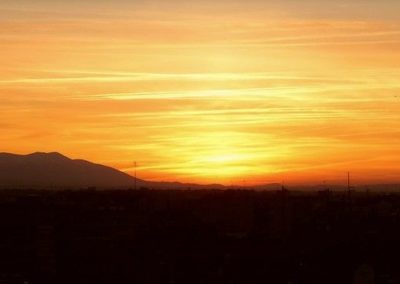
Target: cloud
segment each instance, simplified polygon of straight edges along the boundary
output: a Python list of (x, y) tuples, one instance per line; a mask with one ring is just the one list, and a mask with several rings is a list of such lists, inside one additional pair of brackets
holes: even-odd
[[(5, 1), (0, 13), (0, 60), (0, 119), (4, 138), (0, 143), (1, 148), (11, 152), (33, 152), (39, 146), (71, 155), (128, 170), (134, 159), (140, 162), (143, 178), (206, 182), (233, 182), (247, 178), (253, 181), (281, 181), (282, 176), (300, 181), (336, 174), (346, 167), (368, 176), (369, 169), (380, 167), (380, 172), (400, 172), (398, 153), (400, 106), (397, 98), (400, 88), (398, 64), (399, 60), (400, 22), (390, 15), (398, 11), (396, 2), (348, 1), (248, 1), (196, 1), (116, 1), (19, 1)], [(390, 16), (382, 17), (383, 11)]]

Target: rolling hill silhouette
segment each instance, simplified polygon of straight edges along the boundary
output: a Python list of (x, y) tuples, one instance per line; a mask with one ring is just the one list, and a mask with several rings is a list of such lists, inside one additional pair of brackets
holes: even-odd
[[(71, 159), (57, 152), (46, 153), (42, 152), (36, 152), (28, 155), (23, 155), (8, 153), (0, 153), (0, 189), (82, 189), (91, 187), (95, 187), (101, 189), (120, 189), (133, 188), (135, 185), (135, 178), (125, 173), (111, 167), (93, 163), (82, 159)], [(204, 185), (191, 183), (169, 182), (156, 182), (136, 179), (136, 184), (137, 188), (167, 189), (226, 189), (235, 188), (235, 186), (226, 186), (219, 184), (208, 184)], [(279, 188), (279, 184), (268, 184), (256, 187), (253, 189), (272, 190)]]
[[(83, 160), (73, 160), (57, 152), (47, 153), (38, 152), (26, 155), (21, 155), (6, 153), (0, 153), (0, 188), (78, 188), (97, 187), (102, 188), (125, 187), (133, 187), (135, 181), (134, 177), (110, 167), (93, 163)], [(137, 184), (142, 184), (145, 182), (138, 179)]]

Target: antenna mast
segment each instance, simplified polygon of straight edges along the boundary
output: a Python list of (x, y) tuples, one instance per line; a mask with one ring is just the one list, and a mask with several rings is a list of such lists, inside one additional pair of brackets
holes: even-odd
[(350, 191), (350, 172), (348, 172), (347, 179), (348, 191)]
[(136, 191), (137, 187), (137, 163), (135, 160), (134, 165), (134, 188)]
[(351, 197), (352, 193), (351, 191), (352, 187), (351, 189), (350, 178), (350, 172), (348, 172), (347, 177), (347, 193), (349, 202), (351, 202), (352, 196)]

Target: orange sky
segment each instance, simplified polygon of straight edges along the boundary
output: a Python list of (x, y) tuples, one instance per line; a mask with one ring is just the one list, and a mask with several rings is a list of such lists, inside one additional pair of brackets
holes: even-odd
[(347, 171), (351, 171), (357, 183), (400, 182), (400, 32), (399, 1), (385, 0), (326, 1), (322, 0), (242, 1), (122, 1), (51, 1), (3, 0), (0, 6), (0, 124), (1, 130), (0, 151), (19, 153), (42, 151), (58, 151), (73, 158), (81, 158), (109, 165), (132, 174), (133, 160), (139, 163), (138, 175), (144, 179), (206, 183), (245, 184), (272, 182), (300, 183), (344, 182)]

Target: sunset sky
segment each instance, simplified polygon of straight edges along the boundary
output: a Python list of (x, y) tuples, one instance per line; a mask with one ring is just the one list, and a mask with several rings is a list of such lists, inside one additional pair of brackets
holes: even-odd
[(400, 181), (400, 1), (396, 0), (305, 0), (301, 1), (289, 0), (202, 0), (107, 1), (103, 0), (2, 0), (0, 4), (0, 151), (25, 154), (37, 151), (58, 151), (72, 158), (81, 158), (115, 167), (132, 174), (134, 160), (138, 163), (138, 177), (148, 180), (235, 184), (254, 184), (284, 181), (288, 184), (329, 182), (345, 183), (347, 171), (351, 171), (354, 181), (359, 184)]

